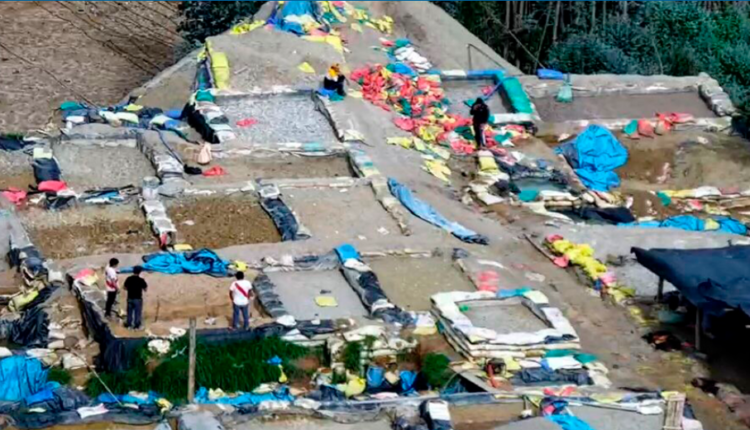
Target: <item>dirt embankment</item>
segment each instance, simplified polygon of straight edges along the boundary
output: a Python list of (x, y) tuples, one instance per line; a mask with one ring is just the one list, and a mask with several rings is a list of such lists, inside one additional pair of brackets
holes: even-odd
[(92, 103), (106, 105), (116, 103), (134, 88), (150, 79), (174, 61), (183, 40), (176, 31), (177, 2), (148, 1), (144, 2), (54, 2), (0, 2), (0, 89), (0, 131), (27, 131), (43, 127), (52, 119), (53, 111), (64, 100), (86, 100)]

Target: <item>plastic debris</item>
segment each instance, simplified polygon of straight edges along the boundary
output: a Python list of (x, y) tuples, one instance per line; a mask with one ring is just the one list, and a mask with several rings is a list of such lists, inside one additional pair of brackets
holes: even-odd
[(307, 62), (302, 62), (298, 67), (299, 70), (305, 73), (311, 74), (315, 74), (316, 72), (314, 68)]

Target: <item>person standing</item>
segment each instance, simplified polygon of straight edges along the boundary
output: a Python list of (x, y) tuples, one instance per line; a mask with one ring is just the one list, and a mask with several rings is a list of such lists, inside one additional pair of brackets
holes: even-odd
[(124, 287), (127, 292), (127, 319), (125, 327), (137, 330), (141, 329), (143, 302), (143, 292), (147, 290), (147, 282), (139, 276), (143, 270), (141, 266), (135, 266), (133, 270), (133, 275), (129, 276), (124, 283)]
[(119, 289), (118, 279), (119, 275), (117, 268), (119, 264), (119, 260), (115, 258), (109, 259), (109, 263), (105, 270), (105, 288), (107, 295), (105, 309), (105, 317), (110, 319), (113, 306), (115, 305)]
[(236, 273), (235, 280), (230, 287), (230, 298), (232, 301), (233, 306), (232, 329), (237, 329), (239, 324), (239, 316), (242, 315), (243, 321), (243, 329), (247, 329), (249, 324), (249, 306), (252, 302), (254, 298), (253, 287), (250, 281), (244, 279), (244, 273), (240, 271)]
[(470, 113), (472, 116), (475, 139), (480, 149), (485, 148), (484, 126), (489, 123), (490, 113), (489, 108), (482, 98), (478, 97), (471, 107)]

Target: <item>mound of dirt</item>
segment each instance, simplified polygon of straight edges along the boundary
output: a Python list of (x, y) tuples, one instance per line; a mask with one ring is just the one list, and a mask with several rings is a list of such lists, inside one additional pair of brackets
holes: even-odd
[[(408, 38), (414, 43), (420, 53), (428, 58), (437, 69), (470, 69), (467, 51), (469, 45), (473, 45), (487, 55), (474, 52), (472, 58), (472, 68), (477, 69), (503, 68), (513, 75), (522, 74), (519, 70), (501, 57), (440, 8), (428, 2), (366, 1), (352, 1), (351, 5), (368, 9), (372, 17), (387, 15), (394, 19), (394, 33), (387, 36), (365, 26), (362, 33), (353, 30), (348, 23), (333, 26), (340, 31), (348, 50), (343, 57), (331, 45), (304, 40), (292, 34), (274, 29), (262, 28), (240, 36), (227, 33), (210, 38), (213, 48), (228, 55), (232, 73), (230, 85), (233, 90), (246, 91), (256, 87), (267, 88), (274, 85), (316, 86), (331, 63), (342, 63), (351, 70), (369, 63), (388, 63), (388, 58), (381, 49), (380, 37), (391, 39)], [(268, 18), (273, 8), (273, 2), (269, 2), (255, 15), (255, 19), (264, 20)], [(317, 72), (313, 75), (302, 72), (297, 66), (307, 61)]]

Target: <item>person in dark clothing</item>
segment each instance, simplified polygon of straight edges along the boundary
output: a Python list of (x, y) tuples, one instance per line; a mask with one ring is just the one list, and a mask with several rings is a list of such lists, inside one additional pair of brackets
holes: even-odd
[(127, 278), (124, 284), (124, 287), (127, 292), (127, 319), (125, 327), (137, 330), (141, 329), (141, 322), (143, 303), (143, 292), (147, 290), (147, 282), (139, 276), (142, 272), (142, 267), (136, 265), (133, 270), (133, 275)]
[(489, 108), (482, 98), (478, 97), (471, 107), (470, 114), (472, 115), (475, 138), (479, 148), (485, 148), (484, 127), (489, 122), (490, 114)]
[(345, 80), (345, 76), (341, 72), (339, 64), (335, 64), (330, 67), (328, 72), (323, 81), (323, 86), (324, 90), (330, 91), (334, 92), (340, 96), (344, 97), (346, 95), (344, 87)]

